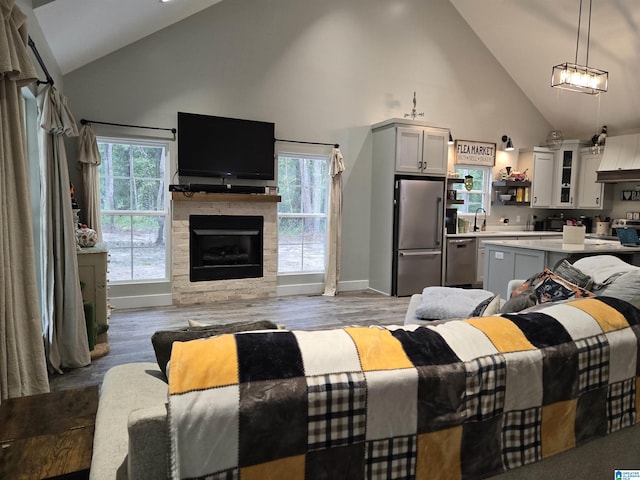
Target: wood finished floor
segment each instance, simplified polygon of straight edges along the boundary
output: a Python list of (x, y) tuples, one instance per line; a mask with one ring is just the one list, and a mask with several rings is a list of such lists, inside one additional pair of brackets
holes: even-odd
[(55, 374), (50, 376), (51, 391), (63, 390), (77, 387), (101, 384), (105, 371), (116, 365), (132, 362), (156, 361), (150, 338), (155, 331), (186, 327), (189, 318), (207, 323), (225, 323), (250, 320), (270, 320), (289, 329), (307, 330), (359, 325), (402, 325), (410, 297), (388, 297), (371, 291), (343, 292), (335, 297), (326, 297), (319, 295), (278, 297), (270, 299), (221, 302), (211, 305), (157, 307), (142, 309), (113, 311), (110, 318), (109, 339), (110, 352), (106, 356), (96, 359), (87, 367), (70, 370), (61, 375)]

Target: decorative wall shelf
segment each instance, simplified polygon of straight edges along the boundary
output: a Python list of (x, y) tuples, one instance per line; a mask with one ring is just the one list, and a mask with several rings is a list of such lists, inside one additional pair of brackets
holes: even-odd
[(490, 205), (494, 205), (515, 206), (530, 206), (530, 202), (520, 202), (513, 200), (506, 201), (496, 200), (492, 200)]
[(531, 187), (531, 181), (514, 181), (504, 180), (502, 181), (494, 181), (491, 185), (495, 188), (508, 188), (527, 187)]
[[(447, 187), (449, 190), (449, 185), (456, 184), (460, 184), (464, 183), (464, 178), (451, 177), (447, 177), (446, 182), (447, 180)], [(455, 199), (457, 200), (449, 199), (447, 199), (446, 202), (447, 205), (462, 205), (464, 204), (464, 200)]]
[[(531, 189), (531, 181), (514, 181), (504, 180), (502, 181), (494, 181), (492, 184), (493, 189), (497, 197), (501, 194), (505, 193), (509, 193), (509, 191), (513, 191), (519, 188)], [(531, 205), (530, 201), (515, 201), (516, 195), (512, 194), (513, 200), (503, 201), (497, 198), (490, 203), (493, 205), (518, 206), (529, 206)]]

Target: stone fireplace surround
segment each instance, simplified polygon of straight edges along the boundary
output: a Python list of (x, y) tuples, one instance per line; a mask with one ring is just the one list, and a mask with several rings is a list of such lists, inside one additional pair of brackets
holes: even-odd
[[(277, 204), (280, 200), (280, 196), (263, 194), (203, 193), (187, 194), (180, 192), (172, 192), (172, 301), (173, 305), (185, 305), (211, 303), (218, 301), (275, 297), (277, 292)], [(251, 278), (193, 282), (189, 281), (189, 215), (247, 215), (264, 217), (263, 244), (263, 276), (259, 278)]]

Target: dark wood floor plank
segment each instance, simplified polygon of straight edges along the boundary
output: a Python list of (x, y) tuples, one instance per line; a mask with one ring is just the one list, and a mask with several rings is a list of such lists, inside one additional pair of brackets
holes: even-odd
[(104, 375), (109, 368), (120, 364), (144, 361), (156, 362), (150, 338), (156, 330), (166, 330), (186, 327), (190, 318), (204, 323), (220, 324), (241, 321), (270, 320), (289, 329), (307, 330), (332, 328), (354, 325), (402, 325), (409, 301), (408, 297), (390, 297), (367, 290), (355, 292), (346, 292), (333, 297), (317, 295), (287, 296), (261, 300), (248, 300), (216, 303), (211, 305), (175, 306), (116, 311), (112, 312), (108, 334), (110, 351), (106, 356), (94, 360), (90, 366), (68, 371), (61, 375), (57, 374), (50, 375), (50, 386), (53, 391), (100, 384)]

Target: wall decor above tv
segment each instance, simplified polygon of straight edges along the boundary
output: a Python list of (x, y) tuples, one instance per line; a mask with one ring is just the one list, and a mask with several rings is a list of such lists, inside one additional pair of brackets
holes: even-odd
[(212, 177), (240, 179), (273, 180), (275, 176), (275, 157), (274, 153), (275, 123), (189, 113), (178, 112), (178, 174), (182, 177)]

